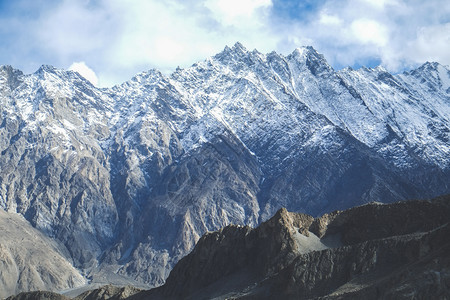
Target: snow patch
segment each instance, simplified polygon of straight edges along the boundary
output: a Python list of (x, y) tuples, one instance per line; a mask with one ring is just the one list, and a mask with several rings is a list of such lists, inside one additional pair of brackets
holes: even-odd
[(324, 250), (330, 248), (324, 244), (315, 234), (309, 231), (308, 232), (309, 236), (304, 235), (299, 232), (299, 228), (295, 227), (294, 226), (295, 231), (294, 236), (293, 236), (297, 246), (298, 252), (301, 254), (305, 254), (314, 251), (319, 251)]

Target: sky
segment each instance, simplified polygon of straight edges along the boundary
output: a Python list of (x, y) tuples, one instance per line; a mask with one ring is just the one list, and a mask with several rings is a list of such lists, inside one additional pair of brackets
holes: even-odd
[(222, 51), (226, 45), (233, 46), (238, 40), (249, 50), (256, 49), (264, 54), (273, 51), (286, 55), (302, 46), (313, 46), (336, 70), (348, 66), (355, 68), (362, 66), (374, 67), (380, 64), (393, 73), (413, 68), (427, 61), (436, 61), (450, 66), (450, 1), (446, 0), (287, 0), (24, 0), (0, 0), (0, 65), (10, 65), (27, 73), (35, 72), (41, 65), (48, 64), (58, 68), (76, 70), (98, 87), (108, 87), (128, 80), (139, 72), (155, 68), (168, 75), (178, 67), (184, 68)]

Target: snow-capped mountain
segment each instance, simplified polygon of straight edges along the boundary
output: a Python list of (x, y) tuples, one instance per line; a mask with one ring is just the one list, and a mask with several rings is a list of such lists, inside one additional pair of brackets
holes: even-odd
[(156, 70), (140, 73), (127, 82), (109, 89), (97, 89), (77, 73), (44, 66), (33, 74), (26, 75), (8, 66), (0, 67), (0, 207), (7, 211), (20, 213), (35, 227), (64, 244), (74, 265), (93, 281), (120, 282), (131, 280), (151, 285), (162, 284), (176, 261), (188, 253), (203, 233), (231, 224), (255, 226), (270, 217), (281, 207), (314, 215), (371, 201), (390, 202), (403, 199), (426, 198), (450, 192), (450, 68), (436, 63), (426, 63), (418, 69), (396, 75), (390, 74), (382, 68), (335, 71), (312, 47), (299, 48), (287, 56), (249, 51), (238, 43), (212, 57), (166, 76)]

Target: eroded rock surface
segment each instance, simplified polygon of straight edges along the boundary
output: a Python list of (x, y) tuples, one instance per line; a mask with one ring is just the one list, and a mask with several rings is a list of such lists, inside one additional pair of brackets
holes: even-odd
[(19, 214), (8, 213), (0, 210), (0, 297), (5, 297), (16, 294), (22, 291), (48, 290), (57, 291), (72, 288), (86, 284), (86, 280), (78, 270), (73, 267), (72, 262), (67, 259), (68, 255), (64, 246), (48, 237), (38, 230), (34, 228)]
[(175, 266), (163, 287), (137, 294), (131, 299), (227, 299), (310, 299), (314, 298), (333, 299), (361, 298), (376, 299), (407, 299), (413, 298), (444, 299), (449, 292), (450, 274), (450, 259), (448, 255), (450, 248), (450, 197), (446, 196), (432, 201), (415, 201), (386, 204), (373, 203), (343, 211), (338, 211), (315, 219), (303, 214), (291, 213), (282, 208), (275, 216), (255, 229), (247, 227), (229, 226), (202, 237), (192, 252)]

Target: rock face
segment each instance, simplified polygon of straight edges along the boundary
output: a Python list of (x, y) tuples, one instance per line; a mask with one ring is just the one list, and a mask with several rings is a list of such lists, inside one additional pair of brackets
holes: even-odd
[(56, 293), (43, 291), (36, 291), (34, 292), (24, 292), (19, 294), (15, 296), (8, 297), (7, 300), (67, 300), (71, 299)]
[(129, 286), (123, 287), (119, 287), (107, 285), (97, 289), (90, 291), (88, 291), (72, 299), (75, 300), (97, 300), (104, 299), (117, 300), (126, 299), (140, 291), (139, 289)]
[(272, 218), (255, 229), (238, 226), (230, 226), (203, 236), (190, 254), (179, 261), (162, 287), (136, 294), (132, 299), (310, 299), (318, 297), (322, 299), (412, 299), (443, 299), (449, 294), (450, 272), (450, 259), (448, 255), (450, 248), (450, 195), (431, 201), (415, 201), (386, 204), (373, 203), (343, 211), (338, 211), (315, 219), (308, 215), (292, 213), (282, 209)]
[(67, 259), (94, 283), (139, 283), (154, 287), (163, 284), (174, 264), (191, 250), (203, 233), (231, 224), (254, 226), (268, 219), (281, 207), (315, 216), (337, 209), (343, 209), (372, 201), (390, 202), (413, 198), (428, 198), (450, 192), (450, 69), (437, 63), (427, 63), (415, 70), (394, 76), (382, 68), (334, 71), (312, 47), (299, 48), (287, 56), (249, 51), (238, 43), (216, 55), (166, 77), (155, 69), (139, 74), (129, 81), (109, 89), (97, 89), (77, 73), (43, 66), (35, 73), (27, 75), (9, 66), (0, 66), (0, 208), (23, 215), (34, 227), (64, 245)]
[(21, 216), (17, 214), (8, 213), (0, 210), (0, 298), (6, 297), (23, 291), (44, 290), (51, 290), (55, 291), (72, 288), (86, 284), (86, 280), (79, 271), (72, 266), (72, 262), (65, 257), (69, 256), (64, 246), (46, 236), (38, 230), (34, 228)]

